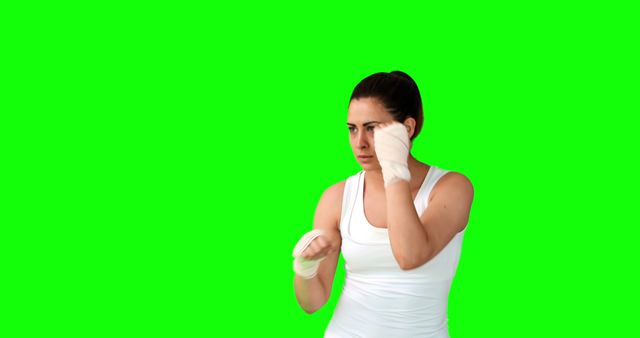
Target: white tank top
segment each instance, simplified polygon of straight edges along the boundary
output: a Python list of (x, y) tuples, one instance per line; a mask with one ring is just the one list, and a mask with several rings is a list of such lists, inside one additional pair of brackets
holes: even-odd
[[(342, 240), (342, 254), (345, 260), (346, 278), (341, 295), (324, 337), (361, 337), (365, 338), (384, 337), (419, 337), (448, 338), (447, 313), (447, 304), (450, 287), (459, 261), (464, 230), (456, 234), (452, 240), (432, 259), (418, 268), (405, 271), (400, 268), (392, 253), (387, 229), (375, 227), (368, 222), (364, 213), (363, 201), (364, 171), (348, 178), (344, 189), (340, 229)], [(428, 205), (429, 194), (436, 183), (447, 171), (431, 166), (414, 200), (416, 210), (420, 216)]]

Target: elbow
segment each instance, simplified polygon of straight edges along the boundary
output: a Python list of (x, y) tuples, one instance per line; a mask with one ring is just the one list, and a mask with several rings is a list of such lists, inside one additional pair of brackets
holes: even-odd
[(406, 271), (414, 269), (421, 265), (419, 265), (412, 262), (408, 262), (405, 260), (401, 260), (403, 261), (399, 261), (399, 266), (402, 270)]
[(319, 309), (304, 309), (305, 313), (309, 314), (310, 315), (316, 312)]
[(410, 270), (415, 269), (427, 263), (431, 259), (431, 255), (424, 253), (419, 255), (413, 255), (404, 257), (397, 259), (400, 269), (406, 271)]
[(328, 299), (325, 299), (321, 301), (312, 301), (307, 303), (301, 304), (300, 303), (302, 310), (303, 308), (304, 312), (310, 315), (316, 312), (320, 309), (326, 304), (327, 300)]
[(305, 307), (303, 307), (304, 312), (310, 315), (314, 313), (320, 309), (323, 305), (319, 305), (321, 306)]

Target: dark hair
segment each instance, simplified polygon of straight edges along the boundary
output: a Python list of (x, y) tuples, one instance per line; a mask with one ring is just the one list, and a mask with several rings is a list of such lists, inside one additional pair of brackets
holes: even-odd
[(390, 112), (396, 121), (403, 122), (409, 117), (415, 118), (416, 122), (415, 131), (411, 139), (413, 140), (419, 133), (423, 124), (423, 109), (419, 90), (415, 81), (407, 74), (401, 71), (394, 71), (390, 72), (381, 72), (370, 75), (357, 84), (350, 98), (350, 102), (355, 99), (366, 98), (373, 98), (377, 99), (382, 103), (386, 110)]

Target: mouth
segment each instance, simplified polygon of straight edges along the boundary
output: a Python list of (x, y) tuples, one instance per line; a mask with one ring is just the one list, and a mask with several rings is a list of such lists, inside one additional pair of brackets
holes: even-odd
[(358, 155), (357, 158), (360, 159), (368, 159), (374, 157), (370, 155)]

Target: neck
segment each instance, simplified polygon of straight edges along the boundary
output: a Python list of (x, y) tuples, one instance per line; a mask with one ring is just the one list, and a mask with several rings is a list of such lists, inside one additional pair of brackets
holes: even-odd
[[(410, 187), (418, 186), (422, 184), (421, 175), (426, 170), (427, 166), (417, 160), (410, 154), (408, 160), (408, 167), (411, 174), (411, 178)], [(376, 169), (366, 170), (366, 177), (365, 175), (366, 184), (370, 187), (372, 187), (377, 190), (380, 189), (384, 189), (384, 182), (382, 173), (381, 169)]]

